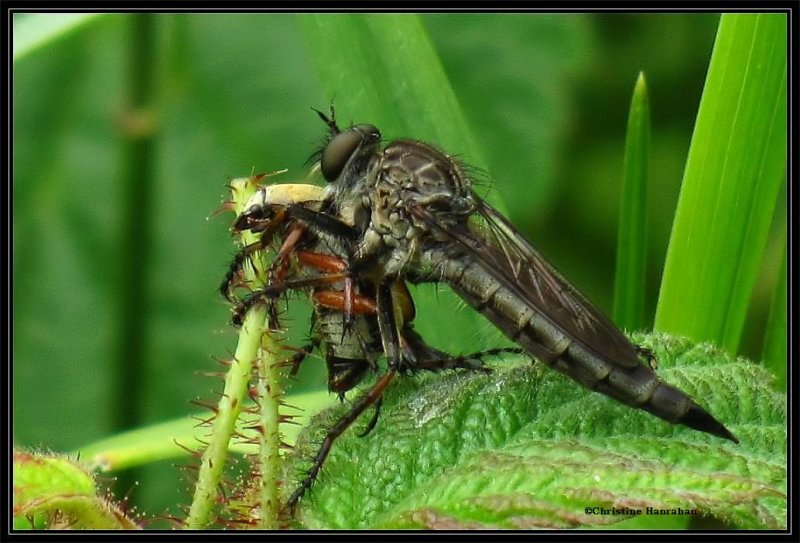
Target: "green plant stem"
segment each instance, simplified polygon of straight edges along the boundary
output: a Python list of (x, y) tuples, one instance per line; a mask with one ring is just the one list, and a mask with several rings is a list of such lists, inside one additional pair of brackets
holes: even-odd
[[(119, 271), (116, 296), (117, 314), (115, 336), (114, 377), (112, 397), (116, 399), (113, 411), (114, 427), (119, 430), (135, 427), (141, 422), (145, 345), (147, 339), (145, 320), (149, 310), (147, 297), (150, 248), (153, 239), (152, 196), (156, 139), (156, 129), (152, 109), (154, 101), (155, 16), (148, 14), (137, 14), (130, 17), (129, 70), (126, 88), (128, 92), (120, 120), (123, 140), (123, 168), (121, 209), (122, 213), (118, 259)], [(119, 475), (117, 486), (123, 494), (133, 487), (137, 478), (135, 471)]]
[(245, 317), (236, 351), (226, 376), (223, 394), (218, 404), (216, 416), (213, 422), (212, 433), (209, 443), (202, 455), (197, 484), (185, 527), (189, 529), (202, 529), (209, 524), (226, 460), (230, 440), (233, 434), (236, 420), (241, 412), (247, 393), (252, 368), (261, 343), (266, 317), (266, 309), (257, 305)]
[(258, 394), (260, 407), (259, 414), (259, 440), (258, 461), (260, 477), (259, 484), (259, 529), (276, 529), (280, 506), (278, 487), (281, 463), (280, 452), (281, 436), (279, 430), (280, 417), (278, 408), (281, 397), (280, 375), (274, 356), (280, 346), (271, 333), (267, 333), (263, 335), (259, 368)]
[[(279, 459), (271, 452), (279, 447), (279, 438), (277, 434), (277, 402), (281, 395), (276, 379), (273, 375), (275, 363), (274, 356), (277, 346), (266, 331), (266, 308), (260, 303), (249, 310), (243, 322), (235, 355), (226, 376), (224, 392), (218, 405), (210, 441), (202, 456), (197, 486), (185, 526), (190, 529), (203, 528), (209, 523), (231, 438), (234, 434), (236, 421), (242, 410), (249, 386), (250, 376), (254, 367), (258, 367), (264, 379), (259, 379), (259, 386), (270, 388), (269, 393), (259, 394), (262, 422), (270, 427), (264, 426), (261, 431), (259, 459), (264, 461), (260, 467), (262, 475), (266, 472), (273, 476), (273, 470), (279, 469), (274, 465)], [(237, 216), (257, 189), (259, 177), (233, 179), (230, 184), (232, 209)], [(243, 272), (246, 279), (250, 284), (263, 284), (266, 277), (264, 264), (255, 259), (250, 259), (251, 265), (244, 265)], [(246, 231), (242, 236), (242, 243), (246, 245), (256, 241), (255, 234)], [(273, 498), (263, 502), (262, 513), (276, 506)], [(262, 521), (268, 524), (275, 521), (267, 518), (262, 516)], [(262, 348), (262, 342), (266, 342), (266, 348)], [(267, 468), (267, 461), (272, 462)]]
[(648, 93), (644, 73), (641, 71), (636, 82), (629, 113), (626, 141), (617, 250), (613, 314), (615, 323), (622, 328), (631, 331), (639, 330), (645, 327), (644, 316), (644, 302), (646, 259), (647, 189), (650, 139), (650, 119)]

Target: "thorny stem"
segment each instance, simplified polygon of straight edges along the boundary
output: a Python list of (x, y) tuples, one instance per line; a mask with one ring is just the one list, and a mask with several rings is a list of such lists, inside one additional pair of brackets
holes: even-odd
[(202, 529), (209, 523), (225, 463), (228, 446), (234, 430), (234, 426), (247, 394), (251, 370), (261, 342), (262, 333), (266, 320), (266, 310), (260, 306), (256, 306), (249, 312), (244, 321), (235, 355), (226, 374), (224, 392), (218, 404), (216, 416), (213, 423), (212, 434), (207, 447), (203, 453), (199, 470), (197, 484), (185, 527), (189, 529)]
[[(282, 395), (279, 385), (274, 354), (279, 349), (275, 338), (266, 333), (266, 309), (261, 305), (256, 305), (248, 311), (242, 326), (236, 351), (225, 378), (224, 392), (218, 404), (209, 443), (202, 456), (196, 488), (185, 527), (189, 529), (202, 529), (209, 524), (221, 479), (230, 440), (233, 435), (235, 424), (247, 396), (251, 374), (256, 362), (259, 370), (258, 401), (261, 410), (259, 421), (262, 431), (259, 439), (258, 470), (263, 479), (260, 486), (261, 510), (259, 516), (262, 528), (274, 528), (277, 524), (277, 514), (279, 507), (277, 492), (277, 475), (279, 468), (278, 402)], [(245, 203), (257, 188), (260, 177), (234, 179), (230, 185), (234, 211), (239, 215)], [(244, 271), (247, 281), (256, 282), (265, 278), (265, 268), (256, 261), (254, 266), (245, 266)], [(241, 242), (248, 244), (255, 241), (255, 235), (245, 231)]]
[(260, 408), (259, 425), (261, 431), (259, 437), (258, 460), (260, 477), (259, 486), (259, 498), (260, 510), (259, 521), (261, 529), (278, 529), (277, 521), (280, 510), (278, 487), (280, 464), (280, 450), (281, 436), (279, 430), (279, 404), (281, 392), (279, 374), (273, 353), (277, 352), (279, 344), (271, 334), (267, 333), (262, 336), (262, 348), (258, 368), (259, 379), (257, 391)]

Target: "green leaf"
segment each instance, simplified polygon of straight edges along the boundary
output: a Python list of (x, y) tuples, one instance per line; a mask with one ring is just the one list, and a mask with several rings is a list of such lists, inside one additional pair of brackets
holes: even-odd
[(118, 508), (98, 493), (93, 476), (81, 464), (63, 456), (49, 455), (15, 451), (13, 468), (14, 486), (14, 525), (16, 529), (32, 528), (111, 529), (135, 529), (139, 527)]
[(746, 315), (786, 167), (786, 49), (786, 16), (781, 14), (727, 14), (722, 16), (691, 144), (667, 256), (656, 316), (656, 329), (690, 337), (698, 341), (711, 341), (734, 352), (738, 349)]
[(647, 216), (646, 212), (650, 138), (650, 116), (647, 89), (644, 73), (640, 72), (635, 86), (629, 114), (626, 142), (617, 251), (614, 297), (614, 321), (620, 328), (633, 331), (642, 329), (647, 325), (644, 321), (644, 302), (646, 259), (646, 236)]
[[(423, 375), (405, 379), (388, 391), (377, 427), (365, 438), (355, 436), (372, 414), (367, 412), (334, 446), (317, 482), (300, 505), (297, 517), (304, 529), (418, 528), (482, 529), (599, 527), (628, 520), (632, 515), (586, 513), (586, 508), (642, 509), (639, 521), (651, 528), (664, 527), (664, 517), (646, 509), (696, 509), (696, 517), (716, 517), (730, 527), (775, 529), (786, 526), (785, 398), (771, 387), (768, 371), (743, 359), (733, 359), (708, 344), (696, 345), (664, 335), (636, 335), (633, 341), (654, 350), (662, 378), (692, 395), (742, 440), (740, 446), (660, 419), (583, 389), (561, 375), (529, 362), (497, 366), (492, 374), (452, 373), (442, 376)], [(324, 432), (347, 408), (346, 404), (323, 412), (300, 437), (288, 471), (296, 482), (303, 474)]]

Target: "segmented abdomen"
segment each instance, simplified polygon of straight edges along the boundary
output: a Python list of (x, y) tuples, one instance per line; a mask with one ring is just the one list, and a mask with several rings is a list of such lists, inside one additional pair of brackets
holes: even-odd
[(581, 338), (570, 337), (527, 301), (505, 286), (468, 255), (462, 254), (456, 257), (430, 251), (428, 266), (437, 271), (436, 278), (444, 280), (465, 301), (480, 312), (510, 339), (518, 344), (540, 361), (573, 379), (585, 387), (604, 394), (628, 405), (648, 411), (663, 419), (738, 442), (728, 430), (682, 391), (661, 381), (653, 369), (642, 363), (633, 367), (626, 367), (598, 356), (581, 343)]

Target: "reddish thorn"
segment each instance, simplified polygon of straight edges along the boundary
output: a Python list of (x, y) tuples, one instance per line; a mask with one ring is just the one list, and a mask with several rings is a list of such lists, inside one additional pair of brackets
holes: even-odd
[(215, 372), (196, 370), (194, 374), (199, 376), (219, 378), (223, 378), (227, 375), (223, 372)]
[(217, 415), (218, 409), (217, 405), (208, 401), (199, 399), (189, 400), (189, 403), (195, 405), (199, 407), (208, 409)]
[(210, 218), (215, 218), (223, 213), (230, 211), (233, 212), (235, 211), (234, 203), (231, 201), (224, 201), (220, 207), (216, 209), (211, 213)]
[(287, 418), (279, 417), (279, 423), (282, 424), (287, 424), (296, 426), (300, 426), (301, 424), (295, 420), (291, 420)]
[(203, 427), (203, 426), (210, 427), (215, 419), (215, 415), (204, 420), (193, 417), (194, 419), (199, 421), (192, 427), (196, 428)]
[(266, 431), (263, 425), (259, 424), (255, 424), (257, 425), (252, 425), (244, 427), (244, 429), (253, 430), (258, 432), (262, 435), (264, 435)]
[(300, 412), (304, 411), (303, 409), (292, 404), (290, 404), (284, 401), (282, 401), (279, 403), (281, 407), (292, 409)]
[(173, 439), (173, 443), (188, 453), (193, 456), (199, 456), (199, 451), (191, 449), (186, 446), (183, 445), (175, 439)]

